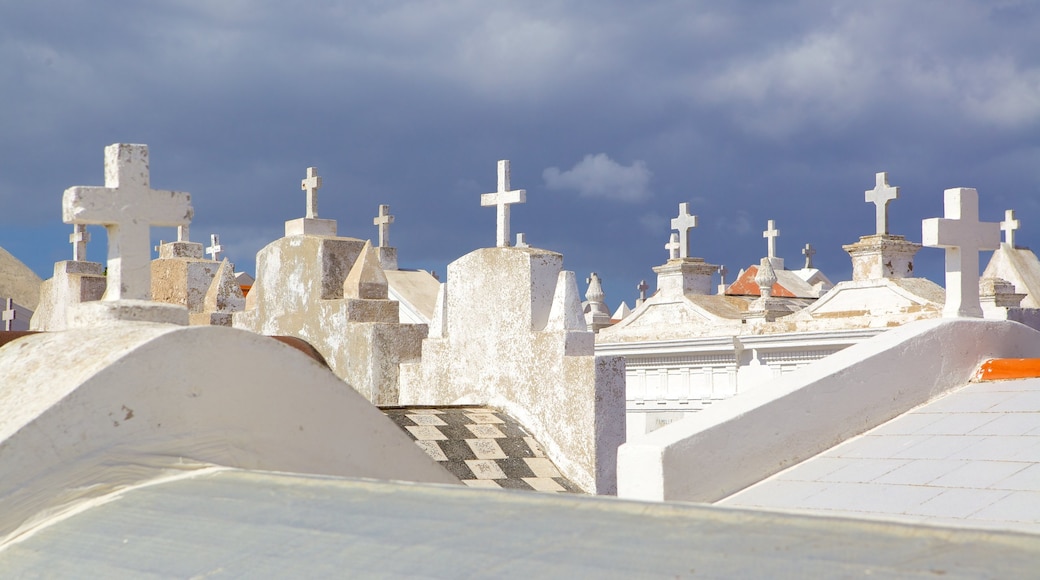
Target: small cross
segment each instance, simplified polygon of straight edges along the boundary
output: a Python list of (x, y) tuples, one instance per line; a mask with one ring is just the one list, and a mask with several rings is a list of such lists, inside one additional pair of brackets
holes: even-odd
[(876, 184), (874, 189), (865, 191), (865, 198), (866, 202), (875, 204), (876, 208), (876, 235), (888, 235), (888, 202), (899, 198), (899, 188), (889, 186), (886, 172), (880, 172), (876, 174)]
[(9, 298), (6, 301), (6, 308), (2, 313), (2, 320), (4, 324), (4, 330), (9, 331), (13, 330), (13, 324), (17, 314), (14, 308), (13, 299)]
[(689, 230), (698, 226), (698, 217), (689, 213), (689, 203), (684, 202), (679, 204), (679, 215), (671, 220), (670, 224), (672, 229), (679, 231), (680, 257), (685, 258), (689, 257)]
[(318, 218), (318, 191), (322, 185), (322, 178), (318, 176), (316, 167), (309, 167), (306, 171), (307, 177), (301, 181), (301, 189), (307, 193), (307, 203), (306, 218), (313, 219)]
[(206, 253), (210, 255), (214, 261), (220, 261), (221, 254), (223, 253), (223, 249), (219, 242), (219, 235), (215, 234), (211, 234), (211, 245), (206, 249)]
[(108, 301), (127, 299), (149, 300), (151, 296), (151, 255), (147, 250), (152, 226), (171, 227), (188, 225), (193, 215), (189, 193), (151, 189), (150, 184), (148, 146), (133, 144), (113, 144), (105, 148), (105, 187), (77, 186), (69, 188), (63, 194), (63, 219), (65, 223), (105, 226), (108, 234), (108, 265), (106, 290), (102, 299)]
[(673, 232), (670, 236), (669, 241), (664, 247), (669, 253), (669, 259), (675, 259), (679, 258), (680, 250), (679, 235)]
[(74, 229), (72, 234), (70, 234), (69, 240), (73, 247), (73, 261), (86, 261), (86, 250), (87, 244), (90, 240), (90, 235), (84, 224), (74, 224)]
[(776, 258), (776, 238), (779, 236), (780, 232), (776, 229), (774, 220), (768, 220), (767, 225), (767, 230), (763, 232), (763, 237), (768, 239), (767, 244), (767, 257), (772, 258)]
[(804, 268), (809, 269), (813, 268), (812, 258), (816, 253), (816, 251), (808, 242), (802, 250), (802, 253), (805, 257), (805, 264)]
[(508, 247), (510, 242), (510, 204), (521, 204), (526, 202), (526, 190), (522, 189), (510, 191), (510, 160), (499, 160), (498, 165), (498, 191), (493, 193), (486, 193), (481, 196), (481, 207), (497, 206), (497, 220), (496, 243), (497, 247)]
[(515, 246), (519, 248), (528, 248), (530, 247), (526, 240), (526, 236), (525, 233), (517, 233), (516, 238), (516, 242)]
[(729, 270), (723, 265), (719, 265), (717, 270), (720, 276), (720, 284), (725, 285), (725, 277)]
[(1004, 242), (1012, 248), (1015, 248), (1015, 232), (1020, 226), (1020, 220), (1015, 219), (1014, 210), (1009, 209), (1005, 211), (1005, 220), (1000, 223), (1000, 227), (1006, 236)]
[(946, 248), (946, 300), (943, 311), (943, 317), (983, 317), (979, 297), (979, 251), (997, 249), (1000, 244), (1000, 232), (998, 223), (979, 222), (977, 190), (969, 188), (945, 189), (944, 196), (944, 218), (929, 218), (922, 221), (922, 241), (924, 246)]
[(640, 301), (645, 301), (646, 297), (646, 293), (649, 287), (645, 279), (640, 281), (636, 288), (639, 291)]
[(164, 242), (163, 240), (160, 240), (158, 245), (154, 246), (153, 249), (156, 253), (159, 253)]
[(389, 225), (394, 222), (394, 216), (389, 214), (389, 205), (378, 205), (378, 215), (373, 220), (373, 225), (378, 227), (378, 247), (389, 247)]

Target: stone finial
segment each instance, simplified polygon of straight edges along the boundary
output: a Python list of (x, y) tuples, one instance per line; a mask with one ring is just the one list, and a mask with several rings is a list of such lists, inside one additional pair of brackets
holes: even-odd
[(874, 189), (865, 191), (865, 201), (868, 203), (874, 203), (876, 212), (876, 235), (886, 235), (889, 233), (888, 228), (888, 202), (899, 198), (899, 188), (889, 186), (886, 172), (880, 172), (876, 174), (876, 184)]
[(223, 249), (219, 242), (219, 235), (215, 234), (211, 234), (210, 238), (211, 240), (211, 245), (206, 248), (206, 254), (210, 255), (212, 260), (216, 261), (220, 261)]
[(813, 257), (816, 253), (816, 251), (809, 242), (804, 247), (801, 252), (805, 257), (805, 262), (804, 269), (809, 269), (813, 268)]
[(606, 305), (603, 301), (605, 297), (600, 278), (597, 273), (593, 272), (586, 280), (589, 286), (585, 296), (587, 301), (587, 308), (585, 314), (585, 318), (588, 330), (596, 332), (605, 327), (610, 325), (611, 321), (610, 313)]
[(14, 307), (14, 301), (10, 298), (6, 298), (5, 309), (0, 316), (3, 322), (5, 331), (9, 331), (13, 330), (13, 325), (17, 315), (17, 313)]
[(761, 298), (766, 299), (771, 298), (773, 285), (777, 282), (777, 276), (768, 257), (760, 259), (760, 264), (754, 280), (759, 287)]
[(526, 241), (526, 237), (525, 233), (517, 233), (516, 238), (516, 242), (515, 246), (519, 248), (529, 248), (530, 246), (528, 242)]
[(108, 262), (107, 287), (103, 300), (137, 299), (148, 300), (151, 294), (150, 226), (181, 226), (189, 224), (193, 213), (189, 193), (151, 189), (150, 185), (148, 149), (146, 145), (114, 144), (105, 148), (105, 187), (74, 186), (66, 190), (63, 197), (63, 219), (66, 223), (105, 226), (108, 233)]
[(370, 241), (366, 241), (365, 245), (343, 283), (343, 294), (345, 298), (366, 299), (388, 299), (388, 282), (385, 274), (379, 264), (379, 260)]
[(1011, 209), (1005, 210), (1005, 220), (1000, 222), (1000, 229), (1005, 233), (1004, 243), (1012, 248), (1016, 248), (1015, 238), (1016, 232), (1020, 225), (1020, 221), (1015, 218), (1015, 211)]
[(301, 182), (301, 190), (306, 191), (306, 218), (311, 219), (318, 219), (318, 191), (322, 185), (322, 179), (317, 173), (317, 167), (308, 167), (306, 171), (306, 176)]
[(645, 279), (640, 281), (636, 288), (639, 292), (639, 303), (645, 302), (646, 298), (646, 293), (649, 287)]
[(481, 203), (482, 207), (497, 206), (497, 220), (496, 243), (497, 247), (508, 247), (510, 243), (510, 205), (515, 204), (521, 204), (526, 202), (526, 190), (522, 189), (516, 190), (510, 190), (510, 160), (499, 160), (498, 165), (498, 188), (497, 192), (481, 194)]
[(675, 233), (670, 234), (669, 242), (665, 244), (664, 248), (669, 252), (669, 260), (679, 259), (680, 255), (680, 248), (679, 235)]
[(978, 208), (978, 192), (971, 188), (956, 188), (944, 190), (944, 218), (929, 218), (922, 221), (922, 243), (928, 247), (946, 248), (946, 301), (943, 311), (943, 317), (982, 317), (979, 295), (979, 252), (983, 250), (993, 250), (998, 248), (1000, 243), (1000, 232), (998, 223), (980, 222)]
[(592, 272), (588, 278), (586, 278), (586, 282), (589, 286), (585, 295), (586, 300), (593, 302), (602, 302), (605, 297), (602, 287), (600, 278), (597, 273)]
[(689, 232), (691, 228), (696, 228), (698, 224), (698, 217), (689, 213), (689, 203), (685, 202), (679, 204), (679, 213), (677, 217), (672, 219), (670, 223), (672, 229), (678, 231), (679, 235), (679, 257), (684, 258), (690, 257), (689, 248)]
[(776, 228), (774, 220), (768, 220), (767, 224), (767, 228), (763, 233), (763, 238), (767, 238), (767, 258), (776, 258), (776, 239), (780, 233)]
[(90, 240), (90, 235), (84, 224), (74, 224), (74, 229), (72, 234), (70, 234), (69, 240), (73, 247), (73, 260), (78, 262), (87, 260), (86, 252), (87, 244)]
[(378, 230), (378, 247), (389, 247), (390, 243), (389, 238), (389, 227), (394, 221), (394, 216), (389, 214), (390, 205), (378, 205), (378, 215), (373, 220), (373, 225), (377, 226)]

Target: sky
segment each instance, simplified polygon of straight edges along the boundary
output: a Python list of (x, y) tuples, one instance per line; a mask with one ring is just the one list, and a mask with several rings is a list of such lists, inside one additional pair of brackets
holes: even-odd
[[(901, 193), (890, 205), (890, 232), (921, 242), (921, 219), (942, 216), (944, 188), (976, 187), (984, 221), (1001, 221), (1007, 208), (1017, 210), (1019, 246), (1040, 245), (1040, 3), (1021, 1), (915, 0), (858, 2), (660, 1), (489, 2), (473, 0), (405, 1), (155, 0), (149, 2), (38, 0), (0, 4), (0, 244), (46, 279), (55, 261), (71, 258), (67, 225), (61, 222), (61, 193), (74, 185), (103, 185), (103, 147), (116, 141), (150, 146), (152, 187), (190, 192), (195, 212), (191, 240), (206, 243), (214, 232), (239, 271), (253, 272), (256, 251), (283, 234), (284, 221), (304, 216), (306, 199), (299, 185), (310, 165), (323, 177), (318, 215), (338, 221), (340, 235), (374, 240), (378, 204), (389, 204), (395, 219), (389, 234), (401, 266), (445, 272), (449, 261), (495, 242), (495, 209), (480, 206), (480, 194), (496, 190), (496, 161), (510, 159), (513, 188), (527, 189), (526, 204), (512, 207), (512, 232), (524, 232), (531, 246), (561, 252), (582, 287), (590, 271), (600, 274), (611, 310), (624, 300), (631, 306), (642, 278), (656, 286), (652, 267), (666, 262), (670, 220), (685, 201), (700, 222), (690, 235), (690, 254), (735, 273), (766, 255), (765, 223), (776, 220), (778, 256), (797, 269), (806, 242), (818, 249), (813, 263), (835, 282), (851, 278), (851, 261), (841, 247), (874, 232), (874, 208), (863, 200), (881, 170)], [(943, 283), (943, 250), (925, 247), (916, 257), (916, 272)], [(103, 228), (91, 226), (90, 260), (106, 256)], [(154, 228), (153, 243), (176, 237), (172, 228)]]

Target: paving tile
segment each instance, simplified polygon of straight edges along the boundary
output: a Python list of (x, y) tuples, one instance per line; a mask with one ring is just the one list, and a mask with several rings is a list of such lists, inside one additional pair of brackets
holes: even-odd
[(898, 417), (871, 430), (866, 434), (871, 435), (911, 435), (916, 433), (922, 428), (942, 419), (942, 415), (933, 413), (920, 413), (912, 412)]
[(922, 503), (908, 508), (907, 512), (913, 514), (944, 518), (968, 518), (973, 514), (991, 505), (1004, 498), (1012, 492), (1003, 490), (967, 489), (949, 489)]
[(986, 436), (952, 455), (950, 458), (976, 460), (1009, 461), (1014, 461), (1016, 456), (1026, 451), (1037, 443), (1035, 439), (1028, 437), (1000, 436)]
[(447, 425), (438, 414), (426, 413), (421, 414), (409, 414), (405, 415), (417, 425), (432, 425), (436, 426)]
[(958, 458), (969, 459), (972, 457), (962, 457), (957, 454), (976, 444), (983, 442), (988, 437), (980, 436), (966, 436), (934, 435), (927, 439), (897, 452), (892, 457), (896, 458), (919, 459), (935, 459)]
[(494, 439), (467, 439), (466, 442), (470, 447), (478, 460), (489, 459), (503, 459), (507, 457), (500, 447)]
[(530, 437), (525, 437), (524, 439), (527, 443), (529, 447), (536, 457), (545, 457), (544, 452), (540, 445), (534, 438)]
[(941, 487), (958, 488), (990, 488), (996, 483), (1009, 477), (1023, 470), (1028, 464), (1018, 462), (996, 461), (972, 461), (932, 481), (928, 485)]
[(938, 478), (958, 469), (969, 463), (965, 460), (913, 460), (908, 463), (876, 479), (873, 483), (912, 485), (926, 485)]
[(991, 485), (991, 487), (998, 489), (1028, 491), (1040, 491), (1040, 464), (1023, 464), (1025, 468)]
[(875, 459), (864, 458), (852, 460), (849, 464), (818, 478), (818, 481), (827, 482), (845, 482), (864, 483), (872, 481), (908, 463), (910, 460), (882, 459)]
[(1000, 417), (993, 413), (952, 413), (939, 416), (938, 420), (921, 428), (917, 433), (939, 435), (965, 435), (971, 433)]
[(973, 518), (988, 520), (1040, 523), (1040, 492), (1028, 491), (1015, 491), (987, 507), (973, 514)]
[(560, 473), (554, 464), (546, 458), (528, 458), (523, 460), (533, 473), (534, 476), (541, 478), (547, 478), (560, 477)]
[(961, 390), (947, 395), (929, 403), (914, 411), (918, 413), (946, 413), (983, 412), (1019, 394), (1014, 391), (986, 392), (977, 392), (969, 390)]
[(991, 408), (990, 412), (1032, 413), (1040, 413), (1040, 391), (1033, 391), (1018, 393)]
[(447, 461), (448, 459), (436, 441), (426, 440), (416, 440), (415, 443), (426, 452), (426, 454), (436, 461)]
[(523, 481), (529, 485), (534, 489), (538, 491), (551, 492), (561, 492), (566, 491), (566, 489), (550, 478), (533, 477), (535, 478), (523, 478)]
[(507, 436), (502, 433), (500, 429), (494, 425), (490, 424), (476, 424), (474, 425), (467, 425), (466, 427), (475, 437), (482, 438), (504, 438)]
[(1040, 379), (1033, 378), (1027, 379), (1009, 380), (986, 382), (969, 385), (968, 389), (970, 389), (974, 392), (1013, 392), (1040, 391)]
[(535, 489), (522, 479), (503, 478), (496, 480), (500, 487), (507, 489), (516, 489), (530, 491)]
[(469, 480), (464, 480), (463, 483), (469, 487), (480, 488), (502, 488), (499, 484), (492, 480), (471, 479)]
[(785, 470), (773, 476), (774, 479), (796, 481), (816, 481), (830, 473), (859, 461), (860, 459), (835, 457), (817, 456)]
[(887, 459), (896, 457), (899, 452), (908, 449), (933, 437), (928, 435), (885, 435), (881, 436), (865, 435), (856, 438), (831, 450), (827, 455), (831, 456), (861, 458), (872, 458)]
[(1040, 414), (1026, 413), (1010, 413), (997, 415), (994, 420), (972, 431), (971, 435), (994, 435), (1017, 436), (1025, 435), (1031, 431), (1036, 430), (1040, 433)]
[(506, 422), (492, 413), (486, 412), (482, 413), (476, 412), (464, 413), (473, 423), (482, 424), (502, 424)]
[(717, 503), (724, 505), (768, 507), (795, 509), (804, 507), (806, 499), (824, 490), (831, 484), (816, 482), (806, 482), (775, 480), (769, 480), (760, 484), (753, 486)]
[(407, 426), (406, 430), (411, 433), (414, 439), (419, 440), (443, 440), (448, 438), (445, 434), (440, 431), (438, 427), (422, 425), (420, 426)]
[(875, 513), (900, 514), (942, 493), (942, 489), (921, 486), (849, 483), (836, 483), (804, 500), (804, 508), (837, 509)]
[(491, 460), (467, 460), (465, 463), (477, 479), (506, 479), (505, 475), (495, 462)]
[(1027, 462), (1032, 463), (1040, 463), (1040, 436), (1032, 435), (1020, 436), (1021, 444), (1018, 449), (1010, 458), (1010, 460)]
[(508, 479), (521, 479), (527, 477), (536, 477), (537, 475), (530, 467), (524, 458), (516, 458), (510, 457), (495, 461)]

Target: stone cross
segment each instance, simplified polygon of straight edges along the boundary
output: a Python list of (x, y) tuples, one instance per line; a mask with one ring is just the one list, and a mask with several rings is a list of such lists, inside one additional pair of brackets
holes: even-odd
[(159, 244), (153, 247), (153, 250), (158, 253), (161, 251), (161, 248), (164, 243), (164, 241), (160, 239)]
[(510, 160), (499, 160), (498, 165), (498, 188), (497, 192), (481, 194), (481, 207), (497, 206), (497, 224), (496, 243), (497, 247), (508, 247), (510, 243), (510, 204), (521, 204), (526, 202), (526, 190), (522, 189), (510, 191)]
[(86, 261), (86, 250), (87, 244), (90, 240), (90, 235), (84, 224), (75, 224), (73, 232), (68, 239), (73, 246), (73, 261)]
[(636, 288), (639, 292), (639, 299), (641, 302), (646, 300), (646, 293), (649, 288), (648, 284), (645, 280), (641, 280), (639, 284), (638, 284)]
[(865, 198), (866, 202), (875, 204), (876, 214), (876, 235), (888, 235), (888, 202), (899, 198), (899, 188), (889, 186), (886, 172), (880, 172), (876, 174), (876, 184), (874, 189), (865, 191)]
[(206, 248), (206, 254), (210, 255), (212, 260), (216, 261), (220, 261), (223, 249), (219, 242), (219, 235), (215, 234), (211, 234), (211, 245)]
[(723, 265), (719, 265), (717, 269), (720, 276), (720, 284), (725, 286), (725, 277), (729, 270)]
[(77, 186), (67, 189), (63, 196), (63, 219), (66, 223), (105, 226), (108, 234), (108, 257), (107, 288), (102, 299), (108, 301), (127, 299), (149, 300), (151, 296), (151, 255), (148, 251), (151, 226), (169, 227), (188, 225), (193, 213), (189, 193), (151, 189), (150, 184), (148, 149), (146, 145), (128, 144), (114, 144), (105, 148), (105, 187)]
[(680, 254), (680, 248), (679, 235), (675, 233), (670, 234), (669, 242), (665, 244), (664, 248), (669, 251), (669, 259), (675, 259), (679, 258)]
[(946, 272), (946, 300), (943, 312), (943, 317), (983, 317), (979, 296), (979, 251), (998, 249), (1000, 242), (999, 224), (979, 221), (977, 190), (970, 188), (945, 189), (944, 196), (944, 218), (930, 218), (923, 220), (923, 246), (946, 248), (945, 266)]
[(774, 220), (768, 220), (767, 225), (767, 229), (763, 233), (763, 237), (767, 239), (767, 257), (772, 258), (776, 258), (776, 239), (780, 234), (779, 230), (776, 229)]
[(813, 257), (816, 253), (816, 250), (808, 242), (802, 250), (802, 253), (805, 257), (805, 264), (804, 268), (809, 269), (813, 268), (813, 262), (812, 264)]
[(322, 185), (322, 178), (318, 176), (316, 167), (308, 167), (306, 171), (307, 177), (301, 181), (301, 190), (306, 191), (307, 197), (307, 201), (306, 218), (314, 219), (318, 217), (318, 191)]
[(14, 306), (13, 299), (9, 298), (6, 301), (6, 307), (0, 316), (4, 324), (4, 330), (9, 331), (13, 330), (13, 324), (17, 314)]
[(672, 219), (670, 223), (672, 229), (679, 231), (680, 257), (685, 258), (689, 257), (689, 230), (698, 226), (698, 217), (689, 213), (689, 203), (684, 202), (679, 204), (679, 213), (677, 217)]
[(378, 215), (373, 220), (373, 225), (378, 227), (378, 247), (389, 247), (389, 225), (394, 222), (394, 216), (389, 214), (389, 205), (378, 205)]
[(519, 248), (528, 248), (530, 247), (526, 240), (526, 236), (525, 233), (517, 233), (516, 238), (516, 242), (515, 246)]
[(1020, 221), (1016, 219), (1014, 210), (1009, 209), (1005, 211), (1005, 220), (1000, 223), (1000, 227), (1006, 236), (1004, 242), (1012, 248), (1015, 248), (1015, 232), (1020, 226)]

